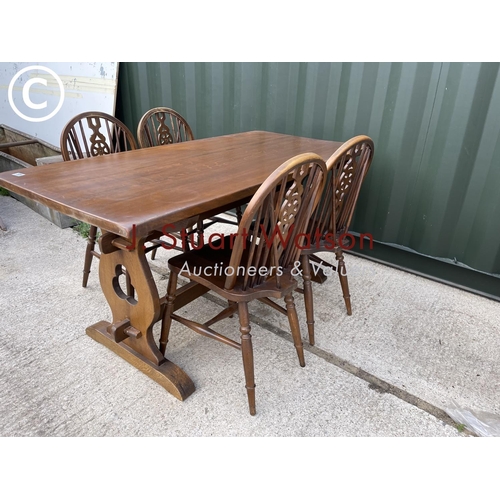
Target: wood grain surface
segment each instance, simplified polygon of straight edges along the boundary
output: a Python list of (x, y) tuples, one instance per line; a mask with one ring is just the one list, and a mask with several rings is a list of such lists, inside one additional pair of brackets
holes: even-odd
[(0, 174), (0, 186), (40, 202), (65, 214), (131, 240), (134, 232), (137, 238), (148, 235), (152, 230), (161, 230), (166, 225), (240, 200), (253, 194), (264, 180), (284, 161), (301, 153), (314, 152), (326, 159), (341, 146), (340, 142), (312, 139), (261, 131), (253, 131), (126, 152), (21, 170), (24, 176), (16, 177), (14, 170)]

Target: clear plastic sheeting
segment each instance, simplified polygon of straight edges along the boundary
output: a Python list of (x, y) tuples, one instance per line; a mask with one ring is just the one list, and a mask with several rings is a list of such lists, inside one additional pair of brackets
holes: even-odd
[(490, 413), (482, 411), (476, 411), (466, 408), (460, 408), (456, 403), (452, 403), (451, 407), (445, 409), (446, 413), (455, 421), (460, 424), (462, 424), (469, 430), (479, 436), (484, 437), (500, 437), (500, 416)]

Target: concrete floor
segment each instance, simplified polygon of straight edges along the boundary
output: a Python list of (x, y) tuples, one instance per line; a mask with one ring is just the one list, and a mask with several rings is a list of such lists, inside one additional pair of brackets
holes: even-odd
[[(110, 320), (110, 311), (100, 289), (96, 262), (86, 290), (80, 286), (85, 242), (73, 229), (61, 230), (11, 197), (0, 197), (0, 214), (8, 230), (0, 233), (0, 436), (462, 436), (443, 410), (454, 402), (460, 406), (500, 414), (500, 368), (499, 303), (350, 255), (346, 257), (354, 314), (347, 317), (337, 278), (314, 286), (316, 315), (316, 346), (306, 349), (306, 367), (300, 369), (285, 317), (261, 304), (251, 305), (256, 380), (257, 416), (249, 416), (240, 354), (233, 349), (198, 335), (179, 324), (173, 326), (167, 357), (184, 369), (195, 383), (196, 392), (182, 403), (140, 372), (85, 334), (85, 328), (101, 319)], [(184, 314), (207, 319), (217, 310), (217, 297), (204, 297), (184, 308)], [(160, 291), (166, 290), (167, 260), (172, 254), (163, 250), (151, 266)], [(238, 321), (233, 317), (218, 324), (219, 332), (238, 337)], [(303, 335), (306, 339), (303, 303), (300, 294), (296, 300)]]

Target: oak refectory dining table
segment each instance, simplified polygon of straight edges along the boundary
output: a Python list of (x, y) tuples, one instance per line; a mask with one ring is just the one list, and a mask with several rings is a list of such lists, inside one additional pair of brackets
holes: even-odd
[[(37, 201), (64, 214), (101, 228), (99, 274), (101, 287), (112, 313), (112, 321), (99, 321), (85, 330), (89, 336), (107, 347), (154, 380), (182, 401), (194, 391), (194, 384), (185, 372), (162, 355), (153, 338), (153, 325), (160, 320), (162, 303), (145, 254), (145, 243), (161, 235), (166, 227), (190, 218), (234, 206), (253, 195), (270, 174), (286, 160), (301, 153), (314, 152), (326, 159), (341, 146), (340, 142), (313, 139), (261, 131), (241, 133), (113, 154), (0, 173), (0, 186), (18, 194)], [(184, 295), (185, 301), (176, 301), (176, 309), (206, 292), (206, 288), (198, 286)], [(128, 294), (119, 283), (125, 268), (134, 289)]]

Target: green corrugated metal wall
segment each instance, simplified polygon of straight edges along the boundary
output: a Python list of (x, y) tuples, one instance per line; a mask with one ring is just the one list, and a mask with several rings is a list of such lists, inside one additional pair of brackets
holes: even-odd
[(372, 233), (375, 240), (408, 248), (425, 255), (454, 261), (489, 274), (500, 274), (500, 94), (499, 63), (120, 63), (117, 114), (134, 131), (143, 112), (155, 106), (171, 106), (185, 116), (193, 129), (196, 139), (255, 129), (342, 141), (360, 133), (372, 136), (376, 146), (375, 160), (362, 190), (352, 230)]

